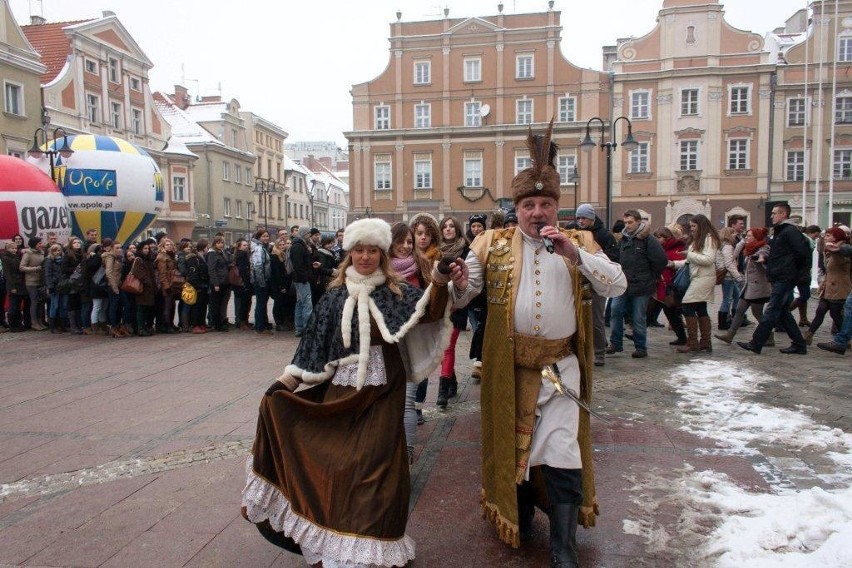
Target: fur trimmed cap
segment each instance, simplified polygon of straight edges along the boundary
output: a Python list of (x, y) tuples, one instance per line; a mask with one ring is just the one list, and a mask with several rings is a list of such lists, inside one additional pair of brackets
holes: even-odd
[(554, 198), (558, 203), (560, 195), (560, 176), (555, 166), (555, 162), (559, 147), (551, 140), (553, 128), (553, 119), (544, 134), (533, 134), (531, 127), (527, 139), (527, 146), (530, 152), (531, 166), (521, 171), (513, 178), (511, 186), (514, 204), (527, 197), (536, 196), (544, 196)]
[(368, 218), (355, 221), (351, 223), (346, 227), (344, 232), (343, 249), (347, 251), (351, 250), (355, 245), (370, 245), (379, 247), (387, 253), (389, 250), (392, 240), (390, 225), (384, 220), (377, 218)]

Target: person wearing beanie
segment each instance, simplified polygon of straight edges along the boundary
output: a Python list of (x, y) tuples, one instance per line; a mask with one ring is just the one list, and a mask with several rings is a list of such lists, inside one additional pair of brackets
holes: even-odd
[(513, 209), (506, 214), (504, 221), (504, 227), (509, 228), (517, 226), (518, 222), (517, 212)]
[[(835, 329), (840, 329), (843, 323), (843, 306), (846, 299), (852, 291), (852, 279), (850, 279), (850, 259), (826, 247), (824, 254), (825, 275), (818, 292), (819, 299), (815, 315), (808, 328), (803, 335), (806, 343), (810, 346), (814, 334), (822, 324), (826, 315), (830, 313)], [(843, 244), (847, 243), (845, 232), (837, 227), (832, 227), (825, 230), (824, 239), (824, 245)]]
[(29, 298), (31, 329), (41, 331), (48, 329), (43, 323), (44, 317), (44, 298), (40, 295), (39, 290), (44, 284), (44, 244), (42, 238), (37, 236), (29, 238), (28, 247), (22, 254), (19, 266), (20, 270), (24, 275), (26, 292)]
[[(817, 347), (822, 350), (842, 355), (845, 354), (852, 336), (852, 293), (850, 293), (845, 300), (843, 307), (843, 322), (839, 329), (831, 341), (827, 342), (818, 343)], [(825, 243), (824, 247), (826, 252), (831, 252), (848, 259), (852, 256), (852, 244), (848, 244), (848, 230), (847, 232), (842, 225), (840, 228), (847, 235), (847, 239), (842, 242), (838, 241), (831, 243)]]
[[(594, 207), (590, 204), (584, 203), (577, 208), (576, 215), (577, 226), (581, 230), (591, 232), (595, 241), (609, 258), (614, 262), (619, 262), (619, 243), (597, 215)], [(605, 318), (607, 299), (599, 294), (593, 288), (592, 293), (592, 310), (594, 337), (595, 366), (601, 366), (605, 365), (605, 355), (607, 344)]]
[[(590, 306), (578, 296), (587, 284), (602, 296), (619, 296), (628, 286), (620, 267), (606, 256), (588, 232), (556, 228), (560, 196), (560, 176), (554, 164), (559, 148), (551, 141), (553, 122), (544, 134), (527, 136), (532, 165), (515, 176), (510, 185), (520, 224), (516, 227), (484, 231), (473, 243), (465, 264), (470, 273), (466, 287), (453, 282), (451, 294), (455, 306), (464, 306), (486, 288), (489, 308), (484, 338), (481, 398), (482, 462), (482, 504), (484, 516), (494, 526), (500, 539), (515, 548), (530, 537), (536, 505), (550, 513), (550, 557), (552, 566), (577, 566), (576, 526), (593, 526), (597, 509), (592, 462), (590, 415), (571, 398), (558, 393), (556, 383), (574, 391), (586, 406), (591, 398), (593, 364), (591, 354), (592, 321)], [(542, 369), (549, 369), (552, 382), (543, 378)], [(538, 498), (546, 494), (548, 505)], [(454, 267), (453, 274), (466, 268)]]
[[(309, 565), (342, 566), (404, 566), (414, 559), (414, 541), (405, 534), (410, 490), (409, 468), (403, 424), (406, 377), (428, 376), (441, 360), (445, 333), (422, 334), (409, 341), (410, 335), (424, 323), (443, 321), (448, 329), (448, 283), (451, 277), (433, 266), (429, 284), (424, 290), (410, 285), (392, 269), (388, 252), (392, 242), (390, 226), (379, 218), (357, 220), (346, 227), (343, 245), (348, 254), (317, 306), (292, 360), (261, 401), (257, 432), (249, 462), (247, 481), (242, 498), (242, 513), (267, 539), (289, 550), (299, 549)], [(451, 279), (462, 288), (468, 285), (461, 259)], [(314, 388), (295, 390), (301, 382)]]

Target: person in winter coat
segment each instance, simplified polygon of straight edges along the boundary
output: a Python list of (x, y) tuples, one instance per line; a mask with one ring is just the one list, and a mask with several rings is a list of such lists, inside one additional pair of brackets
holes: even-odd
[(251, 244), (251, 283), (255, 298), (255, 332), (264, 335), (269, 335), (273, 334), (268, 328), (268, 312), (267, 305), (270, 295), (269, 287), (271, 283), (271, 260), (267, 249), (270, 239), (269, 233), (263, 229), (259, 229), (255, 234)]
[[(804, 334), (804, 338), (807, 344), (810, 345), (814, 334), (822, 324), (826, 314), (830, 313), (835, 329), (841, 329), (844, 320), (843, 309), (844, 304), (852, 289), (852, 279), (850, 279), (850, 258), (830, 250), (825, 250), (824, 254), (825, 262), (825, 277), (819, 288), (819, 301), (815, 315), (808, 330)], [(825, 230), (824, 240), (826, 244), (847, 244), (846, 233), (836, 226)]]
[[(680, 234), (676, 236), (670, 227), (662, 227), (654, 233), (660, 243), (666, 255), (667, 265), (657, 282), (656, 301), (663, 305), (663, 311), (676, 336), (675, 340), (668, 344), (678, 346), (687, 344), (687, 337), (683, 321), (681, 304), (670, 289), (675, 273), (673, 267), (668, 264), (684, 258), (682, 252), (687, 248)], [(676, 230), (680, 231), (679, 225), (675, 225)]]
[(64, 262), (64, 256), (62, 246), (58, 244), (50, 245), (47, 257), (44, 262), (44, 277), (49, 296), (48, 321), (48, 327), (51, 333), (61, 333), (66, 331), (62, 320), (67, 317), (67, 309), (68, 299), (67, 288), (62, 289), (65, 282), (63, 266)]
[(689, 221), (690, 233), (689, 245), (686, 251), (686, 259), (670, 262), (669, 265), (677, 269), (685, 264), (689, 263), (690, 284), (681, 301), (687, 329), (687, 341), (686, 345), (676, 347), (676, 352), (683, 353), (694, 351), (703, 351), (712, 352), (711, 323), (708, 313), (707, 305), (715, 300), (716, 264), (716, 256), (721, 244), (718, 233), (706, 216), (698, 214)]
[(634, 350), (632, 358), (647, 358), (647, 336), (646, 319), (648, 303), (651, 297), (656, 291), (656, 283), (667, 263), (666, 254), (658, 240), (651, 235), (650, 226), (642, 220), (640, 212), (636, 210), (628, 210), (623, 217), (625, 225), (620, 243), (619, 254), (619, 262), (629, 283), (626, 292), (613, 300), (611, 316), (611, 330), (609, 344), (606, 353), (611, 354), (622, 351), (624, 322), (625, 316), (630, 312), (633, 329)]
[(241, 330), (247, 330), (251, 329), (249, 318), (251, 306), (252, 287), (251, 286), (250, 246), (249, 242), (243, 239), (239, 239), (235, 244), (234, 262), (240, 274), (243, 284), (242, 286), (235, 286), (233, 289), (234, 294), (235, 326)]
[(185, 256), (185, 263), (187, 272), (186, 279), (195, 288), (197, 296), (196, 302), (190, 309), (190, 324), (192, 328), (192, 333), (202, 334), (207, 332), (206, 323), (206, 318), (208, 302), (209, 277), (207, 264), (204, 259), (208, 246), (208, 240), (200, 239), (195, 246), (195, 250), (189, 250)]
[(318, 294), (314, 301), (314, 305), (325, 292), (330, 281), (336, 276), (338, 263), (336, 258), (332, 249), (336, 241), (334, 236), (323, 236), (320, 241), (313, 267), (317, 276), (317, 286)]
[(175, 243), (167, 237), (161, 240), (155, 262), (155, 266), (159, 280), (159, 293), (162, 297), (162, 311), (160, 319), (162, 323), (162, 333), (173, 333), (178, 330), (174, 323), (176, 303), (180, 294), (180, 288), (176, 288), (175, 274), (177, 270), (176, 254), (177, 254)]
[(120, 288), (123, 281), (122, 276), (122, 270), (124, 251), (120, 242), (113, 242), (110, 247), (102, 253), (101, 258), (105, 271), (106, 280), (108, 284), (107, 315), (107, 322), (109, 327), (110, 335), (115, 338), (121, 338), (130, 334), (121, 326), (122, 307), (121, 292)]
[(39, 296), (39, 290), (44, 284), (44, 270), (43, 266), (44, 260), (44, 245), (41, 237), (31, 237), (28, 242), (29, 248), (24, 250), (19, 265), (20, 271), (24, 273), (25, 287), (29, 298), (31, 327), (34, 331), (42, 331), (48, 329), (42, 324), (44, 309), (44, 302)]
[(288, 291), (291, 285), (291, 281), (290, 277), (286, 272), (286, 264), (288, 251), (287, 244), (287, 237), (279, 238), (273, 246), (270, 256), (270, 293), (273, 300), (273, 317), (276, 331), (287, 331), (288, 327), (285, 317), (285, 303)]
[(83, 241), (76, 237), (71, 237), (68, 242), (65, 254), (65, 260), (63, 264), (66, 279), (71, 280), (73, 275), (75, 281), (69, 292), (68, 307), (68, 317), (71, 334), (83, 334), (81, 310), (82, 307), (81, 296), (86, 285), (83, 268), (80, 264), (84, 262)]
[(157, 286), (154, 263), (154, 256), (151, 250), (153, 244), (145, 240), (137, 249), (136, 259), (132, 263), (130, 271), (142, 284), (142, 293), (135, 295), (136, 305), (136, 317), (138, 336), (145, 337), (152, 335), (150, 327), (153, 322), (156, 302)]
[[(137, 322), (137, 317), (136, 296), (120, 289), (122, 321), (121, 326), (124, 335), (135, 335), (139, 333)], [(123, 253), (123, 261), (121, 267), (121, 282), (123, 283), (130, 271), (133, 264), (136, 259), (137, 246), (131, 243)]]
[[(770, 250), (766, 240), (768, 233), (767, 228), (757, 227), (747, 231), (745, 239), (738, 244), (733, 253), (737, 258), (742, 251), (745, 258), (745, 265), (740, 296), (736, 307), (735, 314), (727, 331), (723, 334), (715, 334), (714, 336), (724, 342), (730, 344), (745, 318), (746, 310), (750, 308), (757, 322), (762, 319), (764, 304), (768, 301), (771, 289), (766, 273), (766, 261)], [(774, 346), (774, 337), (770, 335), (765, 345)]]
[(213, 330), (221, 332), (229, 331), (221, 316), (222, 312), (222, 302), (227, 300), (229, 296), (228, 273), (229, 267), (224, 255), (225, 242), (224, 237), (218, 236), (213, 238), (213, 245), (206, 257), (209, 279), (209, 289), (210, 293), (209, 310), (213, 325)]
[(315, 278), (311, 248), (308, 241), (310, 230), (307, 226), (299, 229), (298, 236), (292, 239), (289, 253), (293, 271), (291, 276), (292, 284), (296, 291), (296, 302), (294, 315), (295, 335), (301, 337), (312, 313), (313, 307), (311, 288), (311, 283)]
[[(852, 292), (846, 298), (843, 309), (843, 323), (830, 342), (817, 343), (817, 347), (822, 350), (827, 351), (841, 355), (845, 354), (849, 343), (852, 338)], [(825, 251), (839, 254), (841, 256), (848, 258), (852, 257), (852, 244), (843, 244), (836, 242), (825, 244)]]
[(771, 285), (771, 293), (761, 321), (749, 342), (736, 342), (740, 347), (759, 354), (780, 321), (791, 340), (791, 346), (779, 350), (786, 354), (807, 354), (807, 346), (793, 316), (789, 312), (789, 303), (792, 292), (800, 282), (803, 274), (809, 272), (812, 255), (811, 248), (807, 239), (789, 219), (790, 209), (788, 203), (778, 203), (772, 208), (773, 236), (771, 241), (769, 254), (766, 260), (767, 278)]
[[(592, 205), (585, 203), (577, 207), (576, 220), (578, 228), (592, 233), (597, 243), (610, 260), (618, 263), (619, 251), (619, 243), (597, 215)], [(605, 365), (605, 352), (607, 344), (605, 320), (604, 316), (607, 300), (592, 290), (592, 307), (594, 338), (595, 366), (601, 366)]]
[(7, 313), (7, 320), (11, 332), (21, 332), (25, 330), (29, 318), (28, 301), (28, 295), (26, 290), (24, 273), (20, 269), (20, 259), (18, 255), (18, 246), (14, 241), (10, 241), (5, 244), (5, 248), (0, 254), (0, 260), (6, 281), (6, 285), (9, 298), (9, 309)]
[(90, 244), (87, 249), (83, 272), (85, 278), (87, 294), (91, 307), (90, 318), (91, 326), (83, 331), (89, 335), (96, 335), (99, 331), (108, 335), (107, 318), (107, 311), (108, 285), (105, 270), (101, 271), (103, 264), (102, 258), (103, 248), (101, 244)]
[[(441, 372), (439, 380), (439, 391), (436, 405), (441, 409), (445, 409), (449, 400), (457, 395), (458, 381), (455, 370), (456, 346), (459, 333), (466, 329), (468, 321), (468, 311), (467, 307), (453, 309), (450, 316), (452, 327), (449, 343), (445, 350), (441, 365)], [(441, 237), (439, 247), (442, 258), (466, 258), (469, 251), (469, 244), (462, 231), (462, 227), (455, 217), (449, 216), (443, 218), (439, 225)], [(440, 387), (442, 383), (446, 383), (444, 388)]]
[(732, 307), (730, 303), (734, 290), (739, 289), (743, 281), (743, 276), (738, 268), (738, 256), (735, 249), (739, 241), (737, 229), (731, 227), (726, 227), (719, 232), (722, 246), (717, 255), (717, 269), (725, 271), (724, 279), (722, 283), (722, 300), (717, 314), (719, 330), (727, 330), (730, 325), (729, 313)]

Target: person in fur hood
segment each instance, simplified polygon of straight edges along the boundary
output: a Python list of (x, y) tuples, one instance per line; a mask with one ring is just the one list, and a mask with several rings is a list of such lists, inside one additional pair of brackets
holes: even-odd
[[(368, 217), (347, 226), (342, 247), (349, 253), (313, 312), (292, 361), (262, 398), (255, 442), (247, 466), (247, 483), (242, 496), (242, 513), (270, 542), (304, 555), (307, 564), (358, 566), (404, 566), (415, 557), (414, 541), (405, 534), (410, 487), (408, 461), (403, 422), (406, 377), (426, 377), (442, 359), (441, 333), (409, 339), (420, 322), (448, 320), (448, 294), (449, 270), (437, 264), (432, 270), (431, 284), (422, 290), (408, 284), (393, 272), (388, 254), (391, 241), (390, 226), (383, 220)], [(467, 286), (466, 270), (454, 270), (453, 283)]]

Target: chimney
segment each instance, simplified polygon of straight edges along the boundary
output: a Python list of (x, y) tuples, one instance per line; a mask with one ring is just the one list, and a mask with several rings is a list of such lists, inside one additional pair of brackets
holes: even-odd
[(104, 18), (113, 17), (117, 16), (115, 12), (110, 10), (103, 10), (102, 13), (102, 17)]
[(44, 17), (36, 15), (31, 15), (31, 25), (42, 25), (46, 24), (46, 20)]
[(182, 110), (186, 110), (190, 105), (190, 98), (188, 94), (188, 90), (184, 87), (180, 85), (174, 85), (174, 98), (176, 106)]

